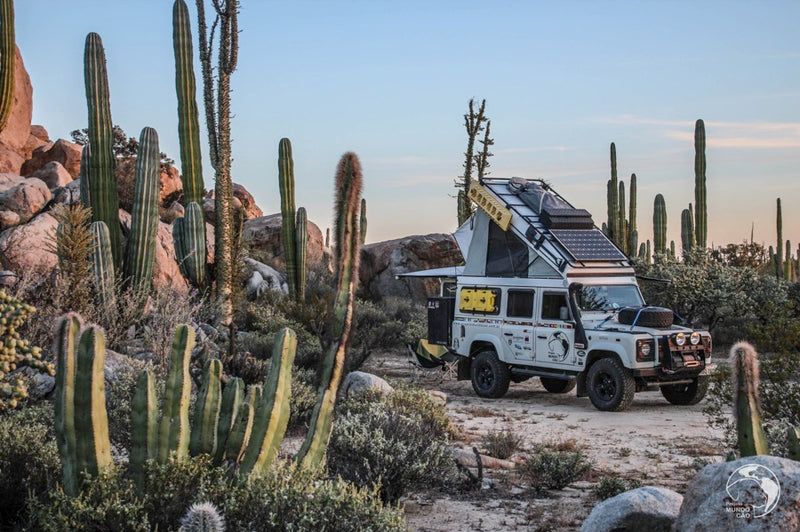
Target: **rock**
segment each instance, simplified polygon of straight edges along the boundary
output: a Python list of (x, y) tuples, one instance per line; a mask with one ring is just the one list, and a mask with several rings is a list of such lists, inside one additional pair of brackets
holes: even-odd
[(44, 142), (50, 142), (49, 134), (43, 125), (30, 125), (30, 135)]
[(428, 390), (429, 396), (435, 401), (439, 403), (444, 407), (447, 403), (447, 397), (446, 393), (438, 390)]
[(385, 393), (392, 393), (394, 390), (392, 386), (388, 384), (385, 380), (375, 375), (369, 373), (358, 371), (354, 371), (347, 374), (342, 385), (342, 393), (346, 398), (351, 394), (355, 394), (360, 393), (366, 390), (373, 390)]
[[(0, 177), (0, 210), (6, 210), (14, 212), (20, 216), (20, 223), (25, 223), (39, 213), (52, 198), (52, 194), (46, 184), (38, 178), (24, 178), (12, 175), (4, 182)], [(3, 176), (8, 177), (9, 173)]]
[(245, 286), (245, 292), (248, 298), (252, 299), (256, 299), (264, 293), (268, 291), (277, 291), (288, 295), (288, 284), (282, 275), (274, 269), (264, 264), (249, 258), (245, 258), (244, 261), (246, 266), (251, 270), (251, 274)]
[[(215, 222), (215, 203), (214, 199), (210, 197), (206, 197), (203, 201), (203, 205), (202, 205), (206, 221), (212, 224), (216, 223)], [(234, 211), (238, 211), (242, 209), (242, 205), (240, 200), (234, 196), (233, 201), (233, 207)], [(211, 194), (213, 197), (213, 192)]]
[[(264, 252), (272, 258), (271, 263), (276, 267), (285, 269), (285, 261), (283, 256), (281, 215), (278, 213), (245, 221), (242, 233), (242, 242), (251, 249)], [(307, 256), (307, 263), (309, 267), (322, 264), (324, 255), (323, 240), (322, 234), (318, 226), (309, 220), (306, 226), (308, 235)]]
[(361, 286), (371, 297), (379, 300), (389, 296), (405, 298), (420, 302), (438, 294), (439, 282), (435, 279), (396, 279), (397, 274), (427, 269), (454, 265), (462, 263), (463, 259), (452, 234), (430, 234), (422, 236), (411, 236), (393, 240), (365, 245), (361, 250), (359, 275)]
[(19, 225), (21, 221), (20, 215), (12, 211), (6, 210), (0, 210), (0, 231), (12, 227)]
[[(128, 212), (132, 209), (135, 183), (135, 169), (137, 157), (133, 156), (117, 160), (115, 172), (117, 183), (120, 207)], [(163, 207), (173, 202), (182, 190), (182, 182), (178, 171), (173, 165), (162, 165), (160, 170), (159, 179), (159, 205)]]
[(183, 217), (185, 213), (185, 209), (183, 205), (178, 201), (174, 201), (168, 208), (163, 210), (160, 214), (161, 220), (169, 224), (173, 223), (176, 218)]
[(78, 178), (80, 174), (80, 162), (83, 146), (68, 141), (63, 139), (60, 139), (51, 145), (45, 145), (35, 150), (30, 159), (25, 162), (20, 171), (21, 175), (30, 176), (50, 162), (59, 162), (74, 179)]
[(488, 469), (506, 469), (504, 470), (516, 469), (517, 465), (514, 461), (500, 459), (485, 455), (476, 456), (475, 451), (456, 448), (451, 449), (452, 457), (463, 466), (471, 468), (478, 468), (477, 460), (479, 456), (481, 461), (481, 467)]
[(40, 179), (51, 189), (53, 189), (65, 186), (73, 181), (73, 177), (65, 168), (62, 164), (56, 161), (50, 161), (30, 175)]
[(800, 531), (800, 462), (778, 457), (762, 455), (707, 466), (700, 471), (689, 484), (677, 519), (672, 530), (676, 532), (686, 532), (700, 530), (709, 530), (709, 524), (713, 524), (713, 530), (738, 531)]
[(56, 203), (68, 205), (80, 202), (80, 179), (73, 180), (64, 186), (56, 188), (52, 190), (53, 200)]
[(7, 229), (0, 233), (0, 254), (3, 258), (3, 266), (18, 273), (24, 271), (32, 272), (36, 271), (49, 272), (54, 268), (57, 262), (57, 256), (47, 249), (52, 240), (57, 226), (56, 220), (48, 213), (42, 213), (26, 224)]
[[(263, 215), (262, 210), (257, 206), (254, 198), (244, 186), (233, 182), (234, 207), (244, 209), (247, 220), (262, 217)], [(215, 198), (215, 191), (211, 190), (205, 200), (212, 200)], [(213, 201), (210, 204), (204, 203), (204, 209), (211, 209), (213, 212)]]
[(26, 70), (18, 46), (15, 52), (15, 67), (14, 100), (8, 122), (0, 133), (0, 172), (6, 172), (19, 173), (23, 162), (30, 156), (26, 149), (31, 131), (31, 122), (33, 102), (33, 91), (29, 76)]
[(683, 498), (680, 494), (667, 488), (651, 486), (645, 486), (640, 488), (634, 489), (605, 500), (596, 506), (584, 522), (581, 528), (581, 532), (617, 532), (646, 530), (654, 532), (669, 532), (673, 522), (677, 517)]
[(0, 273), (0, 289), (7, 288), (11, 288), (16, 285), (19, 279), (17, 275), (13, 272), (8, 270), (2, 270)]

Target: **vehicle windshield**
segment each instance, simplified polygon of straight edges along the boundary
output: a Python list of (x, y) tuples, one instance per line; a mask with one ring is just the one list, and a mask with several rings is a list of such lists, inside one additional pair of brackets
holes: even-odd
[(636, 307), (643, 306), (644, 302), (637, 286), (635, 285), (585, 285), (577, 295), (580, 309), (584, 311), (613, 311), (623, 307)]

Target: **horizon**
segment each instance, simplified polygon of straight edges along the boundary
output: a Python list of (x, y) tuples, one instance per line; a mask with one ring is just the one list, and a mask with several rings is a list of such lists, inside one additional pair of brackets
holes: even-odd
[[(323, 231), (331, 224), (334, 170), (342, 152), (355, 151), (363, 163), (368, 216), (367, 243), (417, 234), (452, 233), (456, 228), (455, 179), (461, 174), (467, 139), (462, 120), (470, 98), (485, 99), (494, 143), (489, 176), (543, 178), (576, 207), (589, 209), (598, 227), (605, 221), (610, 143), (616, 144), (619, 179), (627, 183), (632, 172), (637, 174), (639, 241), (652, 240), (652, 201), (658, 192), (666, 197), (669, 237), (680, 250), (680, 211), (694, 201), (694, 122), (703, 118), (707, 132), (708, 245), (749, 242), (752, 223), (756, 243), (776, 245), (776, 198), (782, 199), (783, 233), (795, 253), (800, 242), (800, 128), (799, 84), (800, 41), (793, 26), (800, 16), (800, 2), (688, 2), (503, 2), (492, 7), (476, 2), (295, 2), (288, 5), (245, 1), (241, 4), (239, 64), (231, 79), (233, 179), (249, 190), (266, 215), (278, 211), (277, 147), (280, 137), (291, 138), (294, 155), (297, 203)], [(33, 123), (45, 126), (53, 141), (87, 125), (82, 62), (85, 34), (99, 32), (106, 49), (113, 121), (135, 138), (145, 125), (158, 129), (161, 147), (180, 168), (171, 27), (172, 1), (148, 0), (125, 6), (94, 0), (67, 4), (51, 0), (15, 4), (17, 42), (34, 89)], [(205, 186), (213, 189), (202, 106), (200, 112)], [(194, 35), (195, 77), (199, 77), (195, 7), (188, 1)]]

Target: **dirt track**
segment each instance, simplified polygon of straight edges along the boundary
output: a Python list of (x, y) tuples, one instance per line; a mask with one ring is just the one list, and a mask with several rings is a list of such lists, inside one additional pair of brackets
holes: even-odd
[(526, 445), (573, 440), (595, 464), (587, 480), (574, 483), (565, 489), (536, 496), (529, 492), (512, 471), (486, 471), (483, 490), (462, 494), (449, 494), (434, 492), (415, 494), (404, 500), (410, 530), (433, 531), (577, 530), (597, 501), (590, 491), (602, 476), (610, 475), (637, 480), (643, 485), (660, 485), (682, 492), (697, 468), (710, 462), (722, 460), (722, 434), (710, 429), (702, 412), (703, 402), (696, 406), (680, 407), (669, 404), (658, 391), (638, 393), (628, 411), (617, 413), (601, 412), (595, 409), (587, 398), (577, 398), (574, 391), (567, 394), (550, 394), (534, 379), (518, 384), (512, 384), (504, 399), (490, 400), (477, 397), (468, 381), (457, 382), (454, 376), (434, 370), (418, 370), (405, 356), (385, 354), (370, 361), (364, 369), (392, 380), (414, 381), (426, 389), (443, 391), (448, 395), (447, 412), (464, 435), (456, 445), (468, 449), (475, 445), (481, 451), (481, 440), (488, 432), (509, 429), (523, 436)]

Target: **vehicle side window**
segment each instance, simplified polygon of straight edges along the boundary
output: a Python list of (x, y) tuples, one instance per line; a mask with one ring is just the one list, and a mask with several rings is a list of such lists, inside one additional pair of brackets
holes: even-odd
[(507, 317), (531, 318), (533, 315), (534, 295), (534, 291), (530, 290), (508, 290)]
[(566, 294), (562, 293), (544, 293), (542, 297), (542, 305), (541, 318), (547, 320), (557, 320), (564, 321), (570, 318), (569, 317)]

